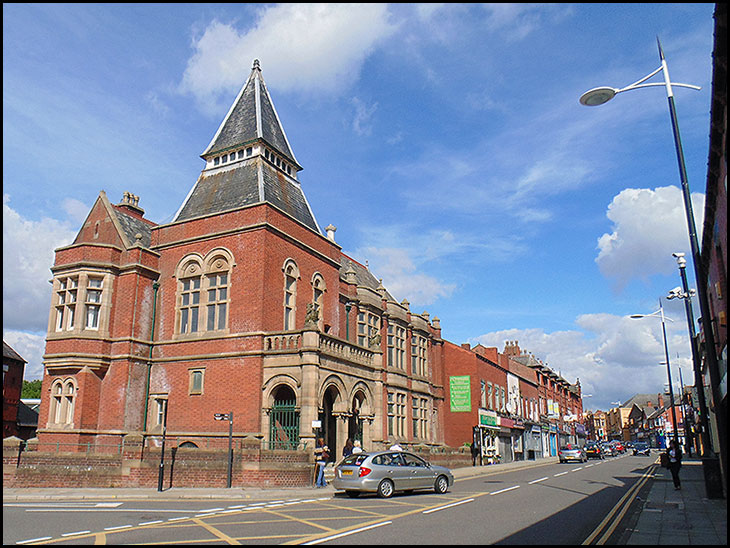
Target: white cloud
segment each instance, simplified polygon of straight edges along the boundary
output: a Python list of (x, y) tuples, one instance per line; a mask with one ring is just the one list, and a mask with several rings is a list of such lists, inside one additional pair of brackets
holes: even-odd
[[(509, 329), (482, 335), (469, 342), (497, 347), (499, 351), (503, 350), (505, 341), (517, 340), (521, 349), (532, 354), (570, 383), (580, 380), (583, 393), (593, 395), (583, 400), (586, 409), (608, 409), (612, 401), (625, 401), (639, 393), (662, 393), (667, 383), (666, 366), (660, 365), (665, 359), (661, 322), (655, 318), (639, 320), (607, 314), (585, 314), (575, 319), (578, 329), (548, 333), (541, 329)], [(667, 323), (668, 344), (673, 375), (681, 366), (685, 383), (692, 383), (693, 375), (686, 326), (683, 322)], [(673, 384), (678, 385), (679, 379), (673, 376)]]
[(379, 43), (394, 32), (395, 26), (390, 22), (387, 4), (300, 4), (273, 4), (259, 11), (256, 25), (241, 32), (231, 24), (214, 20), (194, 42), (195, 52), (189, 61), (181, 85), (181, 91), (192, 94), (207, 111), (213, 113), (229, 102), (231, 90), (240, 87), (250, 69), (252, 59), (259, 59), (268, 81), (275, 82), (276, 89), (338, 93), (348, 88), (359, 76), (363, 62)]
[[(672, 252), (687, 251), (689, 240), (685, 209), (681, 190), (674, 186), (651, 189), (625, 189), (614, 198), (608, 208), (607, 217), (613, 222), (613, 233), (603, 234), (598, 240), (599, 255), (595, 260), (604, 276), (612, 278), (622, 287), (633, 278), (645, 279), (657, 273), (667, 274), (674, 270), (676, 264), (671, 258)], [(691, 199), (698, 233), (702, 224), (704, 209), (704, 194), (694, 194)]]
[(76, 235), (78, 229), (72, 229), (68, 224), (52, 219), (43, 219), (39, 221), (32, 221), (24, 218), (9, 206), (10, 196), (3, 195), (3, 328), (37, 332), (46, 332), (50, 303), (51, 287), (48, 282), (52, 277), (50, 269), (54, 261), (54, 250), (58, 247), (71, 243)]
[(369, 106), (363, 101), (357, 97), (354, 97), (351, 102), (355, 109), (355, 113), (352, 125), (353, 130), (357, 135), (364, 136), (369, 136), (372, 131), (372, 118), (378, 107), (378, 103), (377, 102)]
[(42, 357), (45, 351), (45, 342), (46, 332), (38, 333), (28, 333), (10, 330), (4, 330), (3, 335), (3, 340), (13, 348), (26, 362), (23, 378), (27, 380), (42, 379), (43, 375), (43, 364)]
[(455, 284), (445, 283), (432, 276), (418, 271), (418, 267), (413, 258), (412, 251), (403, 248), (383, 247), (366, 247), (357, 251), (356, 256), (365, 257), (372, 273), (383, 279), (383, 284), (391, 294), (399, 301), (405, 298), (414, 306), (421, 306), (433, 304), (437, 299), (450, 296), (455, 288)]

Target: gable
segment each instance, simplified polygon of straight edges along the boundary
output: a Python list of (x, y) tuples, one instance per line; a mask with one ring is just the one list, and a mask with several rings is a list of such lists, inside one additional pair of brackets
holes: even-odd
[(139, 242), (144, 248), (149, 248), (151, 243), (151, 228), (153, 224), (124, 211), (122, 207), (111, 205), (104, 191), (101, 191), (73, 243), (75, 245), (86, 243), (109, 245), (123, 249), (128, 249)]
[(102, 244), (111, 245), (123, 249), (127, 247), (123, 237), (114, 221), (111, 210), (105, 203), (105, 193), (102, 191), (90, 211), (73, 243), (75, 245), (85, 243)]

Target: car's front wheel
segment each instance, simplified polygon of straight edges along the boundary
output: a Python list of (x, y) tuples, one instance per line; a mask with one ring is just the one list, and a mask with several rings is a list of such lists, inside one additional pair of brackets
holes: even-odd
[(394, 491), (394, 486), (391, 480), (385, 479), (378, 485), (377, 493), (379, 497), (384, 498), (388, 498), (392, 496)]
[(448, 478), (444, 476), (440, 476), (436, 479), (434, 488), (436, 493), (441, 494), (446, 493), (448, 489), (449, 483)]

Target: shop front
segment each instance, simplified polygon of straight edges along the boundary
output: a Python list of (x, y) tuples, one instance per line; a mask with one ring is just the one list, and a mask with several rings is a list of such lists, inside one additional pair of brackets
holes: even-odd
[(484, 464), (495, 464), (500, 462), (499, 443), (498, 441), (500, 429), (499, 424), (499, 418), (495, 412), (490, 410), (479, 408), (479, 422), (478, 427), (481, 438), (481, 456)]
[(542, 428), (536, 424), (529, 424), (525, 426), (523, 438), (525, 447), (525, 455), (528, 460), (534, 460), (539, 457), (543, 457)]
[(512, 428), (514, 424), (514, 420), (504, 417), (499, 417), (499, 426), (500, 426), (498, 442), (499, 446), (499, 451), (501, 458), (501, 462), (507, 463), (515, 460), (513, 449), (514, 444), (512, 434)]

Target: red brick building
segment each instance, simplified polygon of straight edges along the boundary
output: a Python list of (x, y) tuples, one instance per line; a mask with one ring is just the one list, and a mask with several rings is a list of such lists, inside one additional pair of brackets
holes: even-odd
[(128, 434), (140, 434), (150, 440), (163, 433), (186, 446), (208, 447), (228, 442), (228, 423), (214, 420), (215, 413), (232, 413), (235, 440), (261, 440), (266, 447), (312, 446), (319, 434), (338, 452), (348, 437), (362, 440), (364, 446), (375, 448), (394, 442), (443, 444), (440, 416), (443, 412), (441, 340), (438, 319), (412, 313), (406, 300), (399, 304), (366, 268), (344, 254), (334, 239), (334, 226), (323, 235), (296, 176), (302, 168), (294, 156), (256, 61), (249, 77), (202, 156), (206, 166), (171, 223), (159, 225), (145, 219), (137, 196), (128, 193), (115, 205), (101, 192), (73, 243), (56, 251), (38, 434), (41, 443), (102, 446), (118, 444)]
[(21, 404), (20, 398), (21, 398), (24, 369), (26, 361), (3, 340), (3, 438), (11, 436), (18, 436), (18, 411)]
[[(347, 438), (358, 439), (368, 449), (381, 449), (397, 441), (410, 446), (464, 445), (478, 426), (486, 458), (509, 460), (549, 455), (549, 436), (577, 434), (565, 425), (569, 414), (583, 414), (569, 384), (537, 361), (525, 360), (516, 344), (500, 355), (495, 348), (463, 348), (442, 340), (439, 318), (411, 312), (408, 301), (398, 302), (366, 267), (344, 254), (334, 238), (335, 227), (320, 230), (296, 174), (302, 169), (292, 151), (261, 74), (258, 61), (203, 155), (205, 167), (171, 223), (159, 225), (145, 219), (138, 197), (129, 192), (115, 205), (101, 192), (73, 243), (56, 251), (38, 434), (40, 447), (115, 449), (128, 437), (155, 448), (163, 431), (176, 447), (225, 448), (229, 435), (229, 421), (216, 420), (216, 415), (232, 416), (232, 437), (243, 445), (258, 444), (265, 449), (313, 447), (316, 437), (323, 437), (336, 459)], [(463, 397), (468, 386), (468, 407), (454, 407), (455, 398)]]
[(445, 384), (450, 392), (450, 405), (447, 409), (444, 420), (445, 441), (447, 445), (456, 446), (473, 442), (476, 436), (481, 447), (482, 457), (489, 462), (531, 459), (556, 455), (558, 447), (567, 443), (583, 443), (586, 435), (583, 425), (583, 410), (579, 381), (573, 386), (532, 355), (522, 352), (516, 341), (507, 341), (503, 354), (493, 347), (488, 348), (481, 345), (472, 348), (467, 344), (459, 346), (444, 341)]

